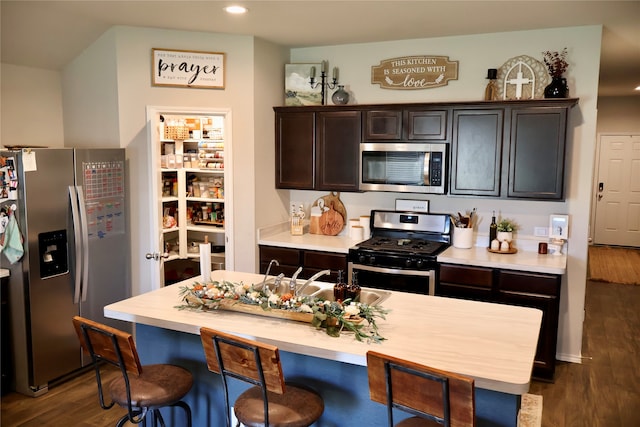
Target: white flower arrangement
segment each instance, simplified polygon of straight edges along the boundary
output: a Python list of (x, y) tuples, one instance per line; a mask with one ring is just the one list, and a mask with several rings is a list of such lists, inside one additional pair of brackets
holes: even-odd
[(180, 295), (185, 304), (175, 307), (179, 309), (214, 310), (220, 308), (222, 300), (230, 300), (242, 304), (261, 307), (264, 311), (277, 310), (301, 313), (314, 314), (310, 324), (319, 329), (324, 328), (329, 336), (338, 337), (343, 330), (351, 331), (355, 334), (355, 338), (359, 341), (379, 342), (385, 339), (378, 334), (376, 318), (384, 319), (388, 311), (379, 306), (372, 306), (360, 302), (348, 300), (341, 302), (331, 301), (309, 296), (295, 296), (289, 293), (281, 295), (256, 289), (253, 285), (249, 285), (242, 283), (212, 281), (207, 283), (196, 282), (190, 286), (184, 286), (180, 288)]

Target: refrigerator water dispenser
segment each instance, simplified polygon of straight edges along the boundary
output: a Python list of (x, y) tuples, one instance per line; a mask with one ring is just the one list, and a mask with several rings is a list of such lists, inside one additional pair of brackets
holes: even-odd
[(40, 270), (40, 278), (45, 278), (67, 273), (68, 271), (67, 230), (58, 230), (38, 234), (39, 248)]

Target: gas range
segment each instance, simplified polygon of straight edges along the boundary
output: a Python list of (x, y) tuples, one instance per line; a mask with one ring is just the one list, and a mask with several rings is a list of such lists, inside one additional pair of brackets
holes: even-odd
[(450, 246), (450, 216), (446, 214), (437, 214), (373, 210), (371, 214), (370, 226), (372, 234), (371, 238), (351, 248), (348, 255), (349, 267), (349, 280), (351, 280), (353, 272), (357, 272), (360, 282), (365, 286), (419, 293), (433, 294), (438, 273), (437, 255)]
[(360, 243), (349, 250), (349, 260), (361, 264), (405, 268), (415, 268), (422, 269), (431, 267), (436, 261), (437, 255), (450, 246), (450, 216), (443, 214), (414, 213), (391, 211), (371, 211), (371, 223), (372, 237)]

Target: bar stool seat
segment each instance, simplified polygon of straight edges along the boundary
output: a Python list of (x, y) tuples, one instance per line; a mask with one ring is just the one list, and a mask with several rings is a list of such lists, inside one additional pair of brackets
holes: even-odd
[(227, 377), (235, 378), (255, 385), (242, 393), (236, 400), (233, 405), (235, 415), (239, 422), (248, 427), (272, 426), (277, 427), (307, 427), (319, 419), (324, 411), (324, 403), (322, 397), (314, 390), (301, 384), (285, 383), (278, 348), (274, 346), (228, 334), (208, 328), (203, 327), (199, 330), (209, 370), (222, 376), (225, 399), (227, 427), (231, 427)]
[[(193, 382), (193, 378), (190, 372), (182, 367), (166, 364), (156, 364), (152, 365), (144, 365), (142, 374), (138, 376), (129, 376), (131, 391), (131, 404), (136, 407), (161, 407), (170, 405), (183, 398), (191, 389)], [(126, 383), (123, 377), (117, 377), (109, 385), (110, 396), (114, 402), (121, 406), (126, 407), (128, 403)]]
[[(286, 382), (286, 392), (282, 395), (271, 392), (267, 393), (269, 404), (269, 426), (305, 427), (311, 425), (322, 415), (324, 407), (322, 400), (315, 391), (300, 385), (294, 385)], [(247, 427), (261, 427), (265, 425), (264, 418), (264, 407), (262, 391), (259, 387), (253, 387), (239, 395), (234, 404), (234, 412), (238, 420)]]

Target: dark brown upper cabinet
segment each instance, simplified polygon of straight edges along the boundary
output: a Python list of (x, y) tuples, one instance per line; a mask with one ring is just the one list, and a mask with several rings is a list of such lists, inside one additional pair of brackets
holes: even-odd
[(276, 128), (276, 188), (309, 190), (358, 191), (359, 179), (360, 143), (427, 142), (451, 143), (448, 168), (449, 195), (507, 198), (530, 200), (564, 200), (565, 153), (568, 113), (578, 99), (544, 99), (538, 100), (403, 104), (288, 107), (274, 107)]
[(562, 100), (494, 103), (493, 108), (489, 105), (454, 107), (453, 114), (450, 179), (450, 194), (537, 200), (564, 200), (565, 152), (568, 110), (577, 103), (576, 99)]
[(276, 188), (289, 189), (342, 191), (358, 191), (359, 145), (361, 138), (361, 111), (334, 110), (316, 111), (304, 107), (291, 110), (276, 108)]
[(448, 124), (447, 120), (448, 112), (446, 108), (431, 109), (426, 107), (418, 108), (402, 108), (402, 106), (390, 106), (385, 108), (375, 109), (364, 109), (363, 114), (363, 142), (412, 141), (431, 141), (444, 142), (447, 138), (447, 130)]

